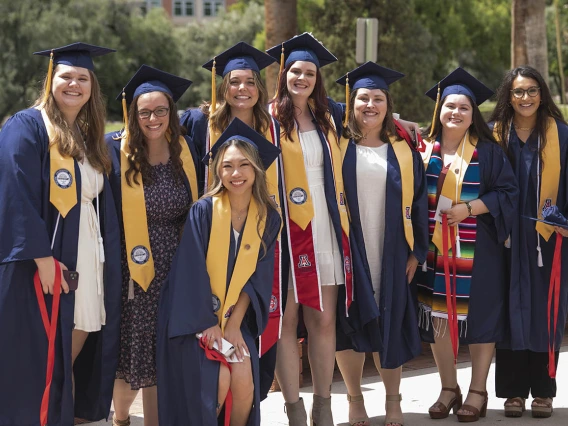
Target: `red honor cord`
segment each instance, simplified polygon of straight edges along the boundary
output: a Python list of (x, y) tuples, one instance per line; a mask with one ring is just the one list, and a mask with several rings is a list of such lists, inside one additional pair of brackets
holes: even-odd
[(48, 349), (46, 379), (46, 385), (42, 399), (40, 411), (40, 424), (43, 426), (47, 425), (50, 390), (53, 374), (55, 355), (55, 341), (56, 337), (59, 308), (61, 285), (61, 272), (59, 262), (54, 259), (55, 267), (55, 274), (51, 315), (51, 322), (49, 319), (46, 306), (44, 294), (43, 293), (38, 270), (34, 276), (34, 285), (37, 298), (43, 323), (48, 340)]
[[(442, 214), (442, 245), (446, 294), (446, 303), (452, 348), (454, 357), (454, 364), (457, 364), (458, 343), (458, 329), (457, 306), (457, 265), (455, 239), (455, 228), (448, 225), (447, 218), (447, 214)], [(450, 280), (449, 261), (448, 234), (451, 240), (452, 250), (452, 272), (453, 284)]]
[[(556, 378), (556, 362), (555, 357), (556, 335), (560, 297), (561, 265), (561, 250), (563, 238), (561, 234), (557, 233), (556, 241), (549, 286), (548, 301), (547, 316), (549, 345), (549, 364), (548, 369), (550, 378)], [(553, 334), (551, 334), (551, 323), (552, 299), (554, 298)]]

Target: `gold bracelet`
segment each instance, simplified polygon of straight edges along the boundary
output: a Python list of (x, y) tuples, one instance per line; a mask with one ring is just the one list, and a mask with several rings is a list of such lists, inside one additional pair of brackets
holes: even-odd
[(471, 202), (466, 202), (465, 204), (468, 210), (469, 216), (473, 216), (472, 211), (472, 207), (470, 203)]

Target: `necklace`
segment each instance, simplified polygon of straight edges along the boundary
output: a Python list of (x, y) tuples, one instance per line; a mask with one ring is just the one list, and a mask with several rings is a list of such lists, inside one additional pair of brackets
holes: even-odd
[(517, 126), (515, 123), (514, 126), (516, 130), (527, 131), (531, 131), (535, 128), (533, 127), (523, 127)]
[(237, 220), (241, 220), (242, 215), (248, 211), (248, 205), (247, 207), (243, 209), (240, 211), (232, 211), (232, 215), (233, 214), (237, 216)]

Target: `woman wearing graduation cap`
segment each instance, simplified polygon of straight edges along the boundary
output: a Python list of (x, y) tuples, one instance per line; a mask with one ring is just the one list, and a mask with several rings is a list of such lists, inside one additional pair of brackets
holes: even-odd
[(531, 391), (533, 397), (532, 412), (533, 417), (549, 417), (552, 413), (552, 400), (556, 393), (556, 364), (565, 326), (568, 301), (568, 268), (559, 266), (568, 265), (568, 249), (561, 246), (563, 236), (568, 236), (566, 229), (527, 219), (534, 218), (542, 219), (547, 209), (556, 206), (565, 217), (568, 213), (568, 176), (566, 166), (568, 162), (568, 127), (553, 99), (546, 83), (537, 70), (523, 65), (508, 72), (498, 92), (497, 103), (491, 118), (494, 123), (494, 134), (507, 154), (514, 169), (521, 195), (511, 237), (511, 280), (509, 294), (509, 317), (510, 335), (496, 350), (496, 389), (498, 397), (505, 398), (505, 416), (520, 417), (525, 409), (525, 400)]
[[(104, 139), (105, 109), (92, 58), (115, 51), (81, 42), (35, 54), (51, 57), (42, 93), (32, 108), (20, 111), (7, 121), (0, 134), (0, 238), (0, 338), (3, 343), (0, 352), (0, 375), (3, 384), (0, 388), (0, 423), (12, 425), (71, 425), (75, 415), (94, 421), (107, 417), (110, 410), (113, 377), (117, 359), (116, 348), (119, 338), (118, 319), (120, 315), (120, 275), (118, 225), (112, 194), (107, 176), (111, 168), (111, 161)], [(76, 271), (65, 278), (61, 271)]]
[(352, 300), (352, 275), (348, 220), (344, 197), (339, 143), (342, 109), (327, 98), (319, 68), (337, 60), (323, 45), (308, 33), (304, 33), (268, 50), (270, 55), (281, 60), (281, 68), (276, 95), (271, 105), (272, 114), (280, 122), (283, 174), (286, 199), (283, 203), (287, 230), (290, 265), (289, 292), (278, 349), (276, 374), (286, 402), (287, 414), (292, 424), (306, 424), (306, 415), (303, 402), (299, 397), (297, 339), (297, 330), (299, 306), (303, 305), (303, 318), (309, 334), (309, 355), (314, 386), (314, 402), (311, 414), (314, 424), (329, 425), (333, 424), (330, 391), (335, 359), (335, 326), (338, 292), (342, 301), (339, 305), (345, 310)]
[[(184, 229), (182, 238), (160, 301), (158, 339), (159, 402), (160, 424), (174, 426), (246, 425), (260, 425), (259, 361), (255, 341), (263, 331), (268, 321), (274, 268), (274, 250), (281, 223), (280, 216), (267, 188), (265, 171), (280, 153), (279, 149), (236, 117), (220, 137), (204, 160), (211, 163), (212, 177), (211, 190), (192, 206)], [(222, 348), (222, 337), (234, 347), (234, 356), (228, 358), (213, 350), (214, 345)]]
[[(460, 421), (475, 421), (486, 415), (487, 403), (486, 382), (495, 344), (504, 337), (506, 325), (505, 300), (507, 274), (505, 242), (509, 236), (516, 209), (518, 191), (513, 171), (502, 150), (494, 140), (477, 107), (492, 95), (492, 91), (461, 68), (457, 68), (426, 93), (437, 102), (433, 120), (423, 154), (427, 177), (430, 230), (430, 245), (426, 264), (417, 272), (420, 324), (423, 340), (430, 342), (442, 382), (442, 391), (437, 401), (429, 410), (430, 418), (438, 419), (447, 417), (452, 408)], [(467, 398), (463, 401), (456, 374), (457, 351), (460, 342), (468, 344), (472, 361), (472, 377)]]
[(410, 286), (418, 264), (425, 261), (428, 245), (427, 191), (423, 165), (420, 155), (403, 139), (398, 136), (392, 115), (393, 103), (388, 86), (403, 77), (401, 73), (367, 62), (336, 81), (351, 88), (352, 92), (348, 99), (346, 126), (341, 144), (346, 199), (350, 214), (355, 296), (347, 318), (340, 320), (338, 331), (338, 350), (336, 358), (347, 387), (350, 404), (350, 425), (369, 426), (369, 419), (364, 413), (364, 404), (357, 407), (351, 403), (363, 402), (361, 391), (361, 378), (366, 352), (373, 352), (375, 363), (381, 375), (386, 391), (386, 426), (403, 425), (399, 389), (403, 364), (421, 353), (421, 343), (417, 323), (415, 292)]
[(115, 412), (113, 420), (115, 425), (128, 425), (130, 408), (140, 388), (143, 388), (144, 419), (146, 426), (158, 425), (156, 383), (156, 335), (158, 304), (161, 287), (169, 271), (191, 203), (198, 198), (198, 183), (195, 161), (197, 157), (191, 141), (182, 136), (175, 103), (190, 86), (191, 81), (142, 64), (117, 98), (123, 100), (125, 128), (118, 136), (107, 134), (107, 141), (111, 149), (113, 166), (111, 182), (122, 225), (123, 236), (122, 257), (122, 304), (120, 353), (113, 398)]
[[(260, 74), (261, 70), (276, 61), (271, 56), (243, 42), (239, 42), (203, 65), (203, 68), (212, 71), (212, 87), (211, 102), (205, 103), (198, 108), (186, 111), (181, 119), (181, 124), (186, 127), (196, 146), (198, 153), (202, 156), (216, 144), (220, 135), (227, 127), (233, 118), (239, 118), (276, 146), (280, 146), (280, 128), (278, 123), (268, 112), (268, 93)], [(261, 355), (262, 384), (261, 397), (264, 399), (273, 382), (276, 357), (276, 342), (279, 338), (282, 318), (282, 286), (287, 284), (288, 265), (286, 256), (282, 256), (280, 236), (276, 244), (275, 275), (273, 282), (273, 291), (269, 324), (259, 340), (259, 347)], [(267, 183), (269, 192), (279, 210), (283, 196), (279, 185), (281, 172), (277, 160), (267, 170)], [(208, 191), (212, 175), (207, 164), (204, 175), (204, 191)], [(223, 78), (221, 85), (216, 89), (215, 79), (217, 75)]]

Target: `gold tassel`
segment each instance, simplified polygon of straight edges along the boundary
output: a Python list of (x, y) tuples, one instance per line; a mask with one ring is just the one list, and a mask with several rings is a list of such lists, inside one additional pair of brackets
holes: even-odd
[(278, 95), (278, 90), (282, 73), (284, 69), (285, 58), (285, 54), (284, 43), (282, 43), (279, 72), (277, 79), (277, 84), (275, 92), (274, 99), (276, 99)]
[(128, 111), (127, 106), (126, 95), (124, 90), (123, 88), (122, 97), (122, 108), (123, 112), (124, 128), (124, 134), (128, 135)]
[(212, 84), (211, 102), (211, 106), (210, 110), (213, 114), (216, 110), (216, 61), (214, 57), (213, 61), (212, 72), (212, 79), (211, 86)]
[(51, 88), (52, 79), (53, 67), (53, 60), (54, 54), (52, 48), (50, 55), (49, 65), (48, 67), (47, 78), (44, 96), (42, 103), (44, 105), (46, 105), (48, 99), (50, 94)]
[(440, 84), (438, 81), (438, 87), (436, 101), (435, 108), (433, 114), (429, 136), (429, 138), (432, 138), (435, 125), (435, 122), (440, 100)]
[(346, 99), (346, 108), (345, 113), (344, 124), (343, 122), (344, 127), (347, 127), (349, 122), (350, 106), (350, 94), (349, 79), (348, 74), (347, 72), (346, 77), (345, 93)]

